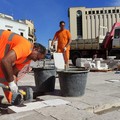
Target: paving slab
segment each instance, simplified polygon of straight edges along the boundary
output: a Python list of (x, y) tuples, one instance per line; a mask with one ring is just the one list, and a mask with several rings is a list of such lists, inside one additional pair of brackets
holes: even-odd
[(41, 102), (49, 106), (55, 106), (60, 105), (69, 104), (71, 102), (60, 99), (51, 99), (53, 100), (49, 100), (43, 101)]
[(67, 105), (60, 105), (62, 106), (50, 107), (49, 107), (37, 110), (38, 112), (46, 116), (52, 116), (58, 120), (82, 120), (88, 117), (89, 117), (89, 118), (94, 116), (94, 114), (89, 112), (87, 112), (83, 110), (79, 110), (71, 106)]
[(17, 113), (27, 111), (38, 109), (45, 107), (51, 106), (55, 106), (59, 105), (68, 104), (69, 102), (70, 101), (65, 101), (61, 99), (51, 99), (53, 100), (40, 101), (36, 102), (26, 103), (21, 106), (12, 106), (8, 107), (8, 113), (13, 113), (13, 112)]
[[(95, 91), (98, 93), (104, 94), (107, 95), (114, 93), (115, 93), (120, 90), (120, 87), (119, 87), (115, 85), (112, 84), (114, 83), (108, 83), (110, 82), (102, 84), (98, 85), (100, 84), (88, 86), (85, 88), (88, 88), (88, 90), (92, 90), (92, 92)], [(86, 92), (87, 94), (87, 91)]]
[(40, 108), (48, 106), (48, 105), (45, 104), (41, 102), (34, 102), (30, 103), (27, 103), (21, 106), (12, 106), (8, 107), (8, 113), (13, 113), (13, 112), (17, 113), (21, 112), (28, 111)]
[(36, 111), (31, 111), (27, 112), (23, 112), (14, 114), (4, 115), (0, 116), (0, 120), (55, 120), (53, 117), (49, 116), (48, 117), (41, 114)]
[(111, 96), (120, 98), (120, 95), (119, 90), (118, 92), (113, 94), (114, 93), (110, 94), (109, 95)]
[(86, 103), (83, 103), (79, 101), (74, 102), (76, 101), (69, 103), (68, 105), (73, 107), (79, 110), (84, 110), (90, 107), (91, 106)]

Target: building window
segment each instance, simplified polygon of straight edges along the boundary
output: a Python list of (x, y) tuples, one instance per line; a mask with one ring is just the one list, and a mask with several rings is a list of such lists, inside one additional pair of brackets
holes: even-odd
[(103, 10), (100, 10), (100, 13), (103, 14)]
[(4, 27), (13, 28), (13, 26), (8, 25), (4, 25), (6, 26)]
[(107, 13), (107, 10), (103, 11), (106, 13)]
[(95, 11), (92, 11), (92, 14), (95, 14)]
[(25, 31), (26, 30), (20, 28), (17, 30), (21, 31)]
[(91, 14), (91, 11), (89, 11), (89, 14)]
[(30, 27), (28, 27), (28, 32), (30, 35)]
[(113, 13), (115, 13), (115, 10), (112, 10)]
[(23, 32), (20, 32), (20, 35), (23, 36)]
[(87, 11), (85, 11), (85, 14), (87, 14)]
[(117, 9), (116, 12), (119, 13), (119, 9)]
[(114, 38), (120, 38), (120, 30), (118, 29), (116, 29), (114, 33)]
[(77, 34), (78, 38), (82, 38), (83, 34), (82, 31), (82, 11), (78, 10), (76, 14), (77, 24)]
[(96, 14), (99, 14), (99, 11), (97, 9)]
[(108, 13), (111, 13), (111, 10), (108, 10)]
[(32, 29), (32, 34), (34, 34), (34, 29)]

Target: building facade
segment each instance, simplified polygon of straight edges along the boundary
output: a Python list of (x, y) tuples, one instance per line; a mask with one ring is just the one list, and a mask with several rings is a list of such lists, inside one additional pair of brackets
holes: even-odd
[(24, 37), (29, 40), (29, 41), (34, 43), (35, 41), (36, 43), (35, 30), (34, 25), (32, 21), (30, 20), (13, 20), (15, 19), (11, 16), (0, 13), (0, 29), (7, 30), (14, 32)]
[(0, 14), (0, 29), (13, 31), (14, 32), (20, 35), (26, 37), (24, 38), (28, 39), (28, 28), (27, 24), (26, 24), (22, 21), (15, 21), (13, 17), (8, 15), (2, 14)]
[[(72, 36), (72, 40), (79, 39), (94, 39), (100, 35), (101, 34), (105, 35), (106, 34), (106, 30), (104, 29), (101, 31), (100, 30), (100, 26), (106, 27), (107, 31), (110, 31), (112, 27), (115, 22), (120, 22), (120, 7), (108, 7), (94, 8), (78, 7), (72, 7), (68, 9), (69, 24), (70, 30)], [(103, 32), (101, 33), (99, 32)]]
[(35, 30), (34, 24), (32, 20), (23, 20), (28, 26), (28, 40), (32, 42), (33, 43), (37, 42), (36, 41)]

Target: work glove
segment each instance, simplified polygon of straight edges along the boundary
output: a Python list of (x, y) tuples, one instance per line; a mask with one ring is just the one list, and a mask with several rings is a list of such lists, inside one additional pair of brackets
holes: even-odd
[(51, 45), (50, 50), (53, 50), (53, 46), (52, 47)]
[(12, 93), (17, 93), (18, 91), (18, 87), (15, 83), (14, 81), (13, 81), (9, 83), (9, 86)]
[(68, 48), (64, 47), (64, 51), (68, 50), (66, 49)]

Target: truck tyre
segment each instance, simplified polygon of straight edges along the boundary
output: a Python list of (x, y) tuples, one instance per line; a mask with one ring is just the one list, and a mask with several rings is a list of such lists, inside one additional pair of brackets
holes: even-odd
[(79, 52), (73, 52), (71, 57), (72, 63), (75, 67), (76, 65), (76, 60), (77, 58), (81, 58), (81, 56)]
[(118, 49), (114, 49), (112, 50), (111, 50), (109, 55), (112, 56), (116, 56), (116, 59), (120, 59), (120, 50)]

